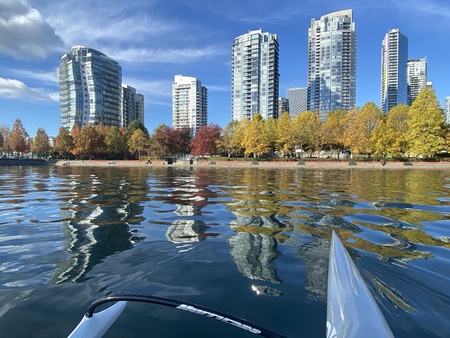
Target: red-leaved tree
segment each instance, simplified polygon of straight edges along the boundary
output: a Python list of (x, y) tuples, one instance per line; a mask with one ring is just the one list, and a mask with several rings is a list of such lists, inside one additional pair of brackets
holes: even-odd
[(217, 153), (217, 142), (220, 137), (220, 126), (213, 124), (207, 126), (203, 126), (198, 130), (191, 143), (191, 154), (195, 156), (203, 156), (207, 155), (211, 156)]

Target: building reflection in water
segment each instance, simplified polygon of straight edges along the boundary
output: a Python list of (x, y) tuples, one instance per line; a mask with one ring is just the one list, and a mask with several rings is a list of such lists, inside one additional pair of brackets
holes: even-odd
[[(196, 220), (187, 218), (189, 217), (202, 215), (202, 208), (207, 205), (208, 201), (207, 196), (209, 192), (205, 190), (204, 186), (207, 186), (207, 182), (203, 181), (206, 179), (198, 173), (194, 171), (185, 176), (174, 177), (174, 187), (172, 192), (169, 196), (169, 202), (176, 205), (177, 209), (173, 212), (181, 218), (174, 221), (171, 226), (167, 229), (166, 238), (173, 243), (191, 243), (206, 239), (206, 231), (208, 228), (203, 221)], [(186, 251), (186, 247), (181, 250)]]
[(67, 238), (65, 251), (72, 256), (66, 262), (60, 265), (53, 279), (54, 283), (61, 283), (68, 280), (77, 281), (83, 278), (93, 267), (101, 262), (107, 257), (116, 253), (131, 249), (134, 243), (143, 239), (131, 232), (129, 224), (138, 223), (143, 220), (136, 215), (142, 214), (143, 207), (138, 202), (145, 202), (145, 195), (136, 198), (135, 191), (142, 191), (145, 186), (145, 178), (133, 177), (133, 180), (138, 180), (140, 184), (132, 183), (123, 178), (119, 179), (116, 175), (109, 177), (110, 173), (105, 171), (98, 175), (90, 173), (85, 168), (81, 168), (79, 173), (68, 176), (66, 184), (69, 188), (65, 191), (59, 192), (65, 196), (66, 203), (61, 209), (62, 216), (65, 220), (62, 225)]

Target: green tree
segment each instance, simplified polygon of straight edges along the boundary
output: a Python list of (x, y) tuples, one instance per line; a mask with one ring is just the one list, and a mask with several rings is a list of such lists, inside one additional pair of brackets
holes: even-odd
[(409, 152), (417, 155), (434, 156), (441, 151), (445, 144), (445, 129), (444, 124), (445, 120), (438, 100), (433, 89), (429, 88), (426, 88), (421, 91), (409, 110), (408, 118), (409, 130), (409, 135), (408, 140), (410, 148), (409, 147)]
[(55, 140), (55, 150), (59, 152), (62, 156), (67, 157), (72, 151), (74, 147), (74, 141), (72, 136), (66, 128), (62, 127), (60, 127), (59, 132)]
[(36, 135), (33, 140), (32, 144), (31, 149), (39, 155), (37, 156), (43, 156), (48, 154), (51, 149), (48, 136), (43, 128), (38, 128)]
[(107, 151), (110, 154), (118, 155), (121, 154), (125, 154), (127, 147), (127, 142), (125, 134), (125, 130), (116, 126), (109, 126), (106, 131), (105, 138), (105, 143)]
[(260, 114), (256, 114), (250, 122), (245, 130), (243, 140), (244, 152), (247, 156), (251, 154), (256, 158), (265, 153), (270, 152), (270, 145), (268, 140), (267, 135), (264, 131), (264, 120)]
[(130, 138), (134, 133), (137, 129), (139, 129), (143, 132), (146, 137), (149, 137), (149, 133), (147, 128), (139, 121), (137, 120), (132, 120), (126, 128), (126, 135), (127, 139), (131, 139)]
[(21, 153), (27, 152), (29, 149), (28, 139), (28, 135), (20, 119), (16, 119), (15, 121), (12, 129), (8, 136), (8, 138), (9, 144), (12, 150), (13, 151)]
[(148, 147), (148, 143), (149, 139), (141, 129), (136, 129), (132, 135), (131, 136), (128, 142), (129, 151), (132, 153), (138, 153), (138, 159), (140, 159), (141, 153), (143, 151), (147, 149)]
[(293, 123), (290, 117), (289, 113), (283, 113), (279, 119), (277, 126), (278, 131), (277, 133), (278, 137), (277, 142), (277, 149), (285, 156), (292, 153), (294, 149), (295, 143), (294, 133), (292, 129)]
[(214, 124), (206, 126), (202, 126), (197, 132), (192, 140), (190, 147), (191, 149), (191, 154), (195, 156), (202, 156), (207, 155), (211, 156), (217, 153), (217, 145), (220, 138), (220, 133), (221, 131), (219, 126)]

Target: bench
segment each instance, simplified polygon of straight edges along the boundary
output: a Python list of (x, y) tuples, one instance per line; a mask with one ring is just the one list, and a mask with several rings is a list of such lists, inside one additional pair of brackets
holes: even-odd
[(110, 162), (109, 160), (109, 164), (116, 164), (116, 161), (115, 160), (111, 160)]
[(208, 164), (211, 165), (216, 165), (216, 162), (214, 161), (209, 161)]
[(406, 166), (411, 166), (414, 164), (411, 162), (403, 162), (403, 165)]
[(258, 161), (254, 161), (253, 160), (252, 165), (259, 165), (259, 162)]
[(296, 163), (298, 164), (296, 165), (306, 165), (306, 163), (302, 161), (300, 161)]
[(357, 163), (353, 161), (351, 161), (347, 163), (349, 164), (347, 165), (357, 165)]

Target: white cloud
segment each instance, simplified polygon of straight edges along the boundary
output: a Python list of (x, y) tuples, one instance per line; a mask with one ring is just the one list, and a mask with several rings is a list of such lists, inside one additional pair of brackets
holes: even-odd
[(61, 38), (57, 35), (52, 27), (45, 21), (40, 12), (30, 6), (26, 0), (0, 0), (0, 53), (14, 58), (18, 60), (23, 60), (44, 59), (50, 52), (60, 49), (63, 45)]
[(221, 47), (211, 46), (205, 46), (207, 47), (193, 48), (185, 48), (175, 49), (169, 48), (165, 49), (161, 48), (157, 49), (135, 48), (119, 50), (105, 50), (105, 53), (109, 56), (119, 61), (132, 62), (162, 63), (183, 64), (229, 54), (228, 50)]
[(53, 92), (40, 88), (30, 88), (24, 83), (18, 80), (2, 78), (0, 76), (0, 97), (11, 99), (27, 101), (59, 101), (59, 92)]
[(27, 79), (36, 80), (44, 84), (55, 85), (55, 84), (59, 84), (59, 70), (57, 66), (53, 71), (47, 72), (39, 71), (35, 71), (15, 69), (11, 70), (11, 73), (16, 77), (23, 79)]
[(128, 85), (136, 89), (137, 93), (144, 95), (145, 99), (145, 103), (150, 103), (168, 106), (171, 106), (172, 90), (172, 81), (168, 80), (159, 80), (149, 81), (144, 79), (129, 77), (123, 78), (123, 83)]

